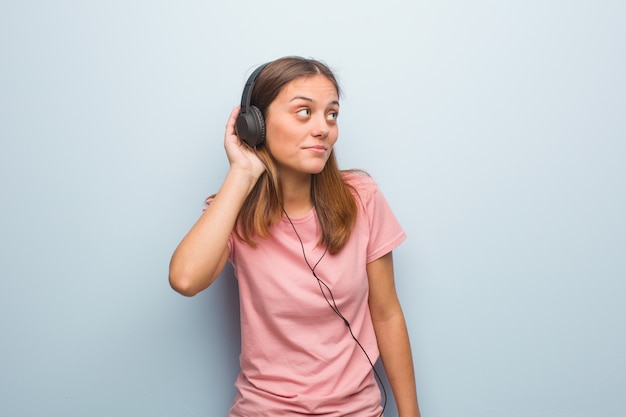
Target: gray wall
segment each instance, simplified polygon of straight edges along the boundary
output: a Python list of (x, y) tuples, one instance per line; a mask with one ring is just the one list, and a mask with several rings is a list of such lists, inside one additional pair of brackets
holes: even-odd
[(326, 60), (337, 72), (345, 89), (337, 148), (341, 166), (364, 168), (376, 178), (410, 237), (395, 253), (397, 281), (412, 340), (423, 416), (435, 417), (626, 416), (626, 248), (625, 3), (617, 1), (362, 1), (348, 0), (237, 2), (163, 1), (2, 1), (0, 8), (0, 399), (0, 416), (118, 416), (224, 416), (232, 398), (239, 343), (236, 286), (228, 269), (211, 289), (189, 300), (168, 289), (167, 272), (171, 252), (199, 214), (204, 197), (217, 190), (228, 166), (221, 143), (226, 116), (237, 102), (247, 74), (256, 64), (293, 53)]

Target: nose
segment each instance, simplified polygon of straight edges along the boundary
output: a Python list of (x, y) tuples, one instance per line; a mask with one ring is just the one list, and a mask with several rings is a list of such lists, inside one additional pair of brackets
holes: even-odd
[(330, 129), (327, 121), (325, 116), (315, 118), (313, 127), (311, 133), (313, 137), (324, 139), (328, 136)]

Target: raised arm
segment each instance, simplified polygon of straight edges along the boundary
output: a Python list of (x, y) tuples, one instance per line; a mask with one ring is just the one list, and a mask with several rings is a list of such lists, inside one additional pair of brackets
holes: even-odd
[(180, 243), (171, 258), (169, 273), (169, 282), (173, 289), (186, 296), (192, 296), (205, 289), (212, 284), (222, 270), (228, 257), (228, 248), (227, 243), (236, 221), (239, 212), (245, 200), (265, 168), (255, 153), (238, 139), (235, 132), (235, 122), (240, 107), (235, 107), (231, 113), (226, 126), (224, 145), (230, 164), (230, 168), (222, 185), (215, 198)]

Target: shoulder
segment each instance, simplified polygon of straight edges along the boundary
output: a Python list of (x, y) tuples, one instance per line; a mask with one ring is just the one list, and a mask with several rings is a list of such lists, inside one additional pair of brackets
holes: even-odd
[(342, 177), (344, 181), (360, 199), (368, 199), (374, 194), (378, 193), (378, 186), (374, 179), (366, 172), (361, 170), (347, 170), (342, 172)]

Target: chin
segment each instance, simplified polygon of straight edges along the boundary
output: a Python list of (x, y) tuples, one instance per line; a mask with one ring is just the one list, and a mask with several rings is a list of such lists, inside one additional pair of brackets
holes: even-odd
[(311, 174), (318, 174), (323, 171), (323, 170), (325, 166), (325, 162), (324, 164), (318, 164), (314, 166), (309, 167), (306, 171)]

